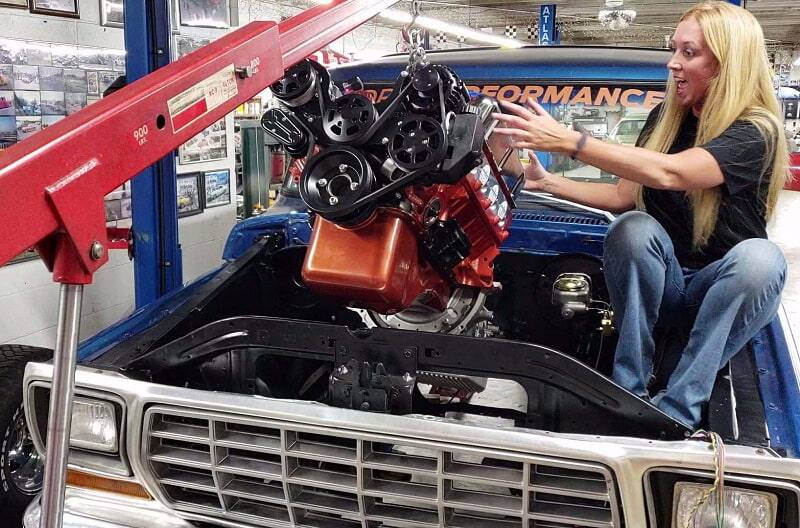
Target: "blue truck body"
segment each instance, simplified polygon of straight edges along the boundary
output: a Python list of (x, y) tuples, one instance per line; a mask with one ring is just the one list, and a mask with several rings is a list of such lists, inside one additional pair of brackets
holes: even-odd
[[(666, 63), (669, 53), (663, 50), (616, 49), (612, 59), (605, 48), (559, 48), (428, 53), (428, 59), (449, 65), (469, 86), (485, 89), (488, 85), (495, 94), (506, 85), (517, 85), (522, 96), (525, 85), (560, 86), (571, 85), (617, 87), (631, 87), (644, 93), (634, 93), (630, 99), (641, 101), (647, 89), (663, 89), (667, 76)], [(135, 312), (131, 316), (81, 343), (80, 361), (96, 360), (116, 344), (151, 327), (176, 309), (267, 233), (282, 233), (288, 245), (306, 245), (311, 233), (307, 214), (298, 198), (284, 197), (280, 205), (259, 216), (239, 222), (230, 233), (223, 254), (225, 264), (183, 288)], [(502, 248), (503, 252), (535, 255), (580, 254), (601, 258), (603, 241), (610, 221), (602, 215), (582, 210), (560, 210), (519, 196), (509, 235)], [(759, 387), (772, 446), (792, 456), (800, 455), (800, 385), (792, 358), (794, 346), (780, 321), (776, 319), (758, 334), (751, 344), (758, 371)], [(406, 56), (397, 56), (369, 63), (352, 64), (330, 70), (333, 80), (342, 82), (357, 76), (376, 97), (391, 84), (407, 61)], [(513, 96), (518, 90), (508, 89), (505, 94)]]

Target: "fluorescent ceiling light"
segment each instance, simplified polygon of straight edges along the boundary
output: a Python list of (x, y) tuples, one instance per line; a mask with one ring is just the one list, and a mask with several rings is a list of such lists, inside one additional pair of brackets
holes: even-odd
[[(520, 48), (527, 44), (518, 40), (513, 39), (490, 34), (485, 32), (473, 29), (463, 25), (449, 23), (442, 20), (422, 15), (416, 17), (416, 24), (423, 27), (440, 32), (447, 33), (456, 36), (461, 36), (467, 39), (509, 48)], [(412, 20), (411, 14), (405, 11), (394, 9), (385, 9), (377, 16), (404, 24), (409, 24)], [(332, 0), (310, 0), (315, 4), (328, 4)]]
[[(416, 17), (415, 23), (421, 26), (433, 30), (454, 35), (481, 42), (492, 44), (503, 47), (518, 48), (525, 46), (523, 42), (513, 39), (490, 34), (467, 27), (462, 25), (449, 23), (442, 20), (422, 15)], [(393, 9), (387, 9), (378, 14), (383, 18), (406, 24), (411, 23), (412, 17), (410, 13), (404, 11)]]
[[(467, 39), (474, 40), (491, 44), (505, 48), (520, 48), (526, 44), (517, 40), (490, 34), (459, 24), (452, 24), (439, 19), (423, 15), (419, 15), (416, 20), (416, 23), (425, 28), (457, 36), (461, 36)], [(378, 16), (399, 22), (405, 24), (411, 24), (411, 14), (397, 9), (384, 9)]]

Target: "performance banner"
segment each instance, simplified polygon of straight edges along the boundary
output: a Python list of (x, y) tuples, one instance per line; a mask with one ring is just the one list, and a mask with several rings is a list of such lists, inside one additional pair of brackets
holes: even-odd
[[(480, 94), (496, 98), (501, 101), (522, 103), (531, 98), (544, 105), (577, 105), (615, 107), (650, 109), (663, 100), (665, 92), (644, 87), (626, 86), (547, 85), (531, 84), (499, 84), (471, 85), (467, 84), (467, 88), (473, 96)], [(392, 88), (377, 88), (369, 87), (361, 92), (375, 103), (380, 103), (387, 99), (392, 92)]]

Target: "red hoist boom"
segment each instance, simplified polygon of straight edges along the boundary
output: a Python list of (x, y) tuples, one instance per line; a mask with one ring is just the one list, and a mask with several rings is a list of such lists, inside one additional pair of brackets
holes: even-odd
[(104, 196), (284, 76), (284, 70), (361, 24), (397, 0), (333, 0), (328, 4), (314, 7), (280, 23), (255, 21), (184, 57), (136, 81), (96, 103), (6, 150), (0, 157), (0, 266), (30, 247), (35, 247), (61, 288), (50, 405), (41, 528), (57, 528), (61, 526), (77, 346), (83, 284), (90, 284), (95, 271), (108, 260), (109, 236), (105, 221)]

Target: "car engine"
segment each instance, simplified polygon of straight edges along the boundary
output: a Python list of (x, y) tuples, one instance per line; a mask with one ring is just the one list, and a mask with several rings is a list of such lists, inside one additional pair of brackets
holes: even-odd
[(522, 170), (516, 153), (491, 133), (496, 123), (490, 115), (497, 110), (496, 102), (485, 97), (472, 102), (462, 80), (446, 66), (413, 62), (397, 77), (391, 97), (377, 105), (360, 93), (361, 83), (357, 78), (340, 88), (332, 84), (327, 69), (309, 59), (291, 68), (271, 89), (281, 105), (266, 112), (262, 118), (263, 129), (282, 144), (290, 155), (306, 161), (298, 183), (301, 197), (312, 213), (313, 230), (302, 268), (302, 280), (313, 291), (368, 310), (377, 325), (401, 328), (447, 331), (462, 329), (480, 320), (486, 293), (494, 288), (493, 263), (508, 235), (513, 199), (503, 175), (520, 182)]

